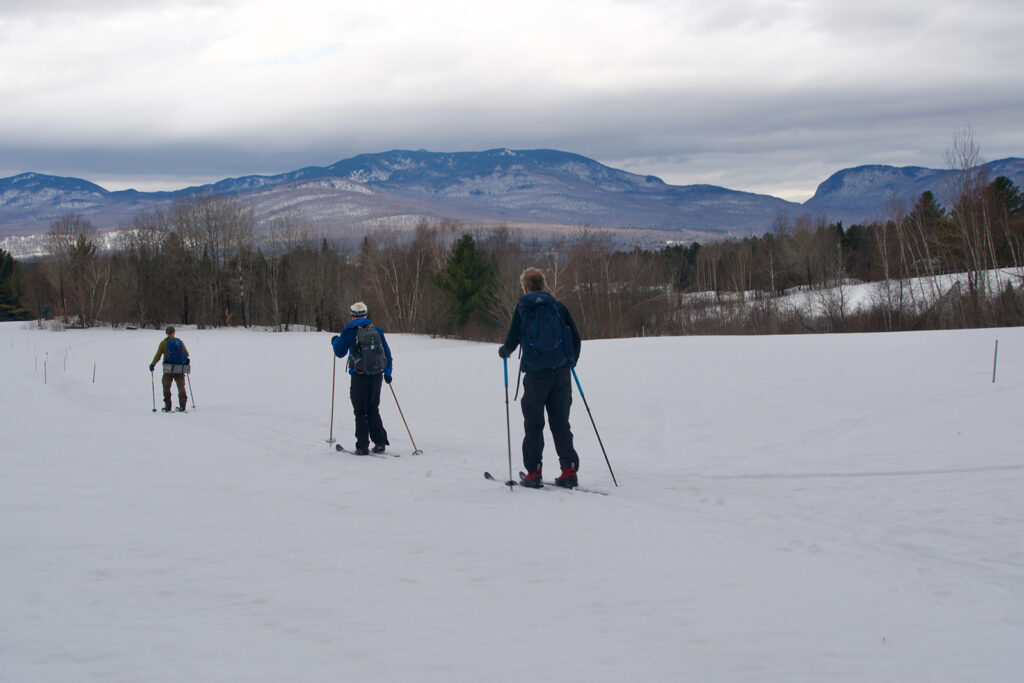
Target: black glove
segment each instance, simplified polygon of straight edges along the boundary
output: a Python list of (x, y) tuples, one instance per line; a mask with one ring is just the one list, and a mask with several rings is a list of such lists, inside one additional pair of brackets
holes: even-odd
[(185, 365), (190, 365), (190, 359), (191, 358), (187, 357), (185, 363)]
[(151, 364), (148, 366), (150, 371), (153, 372), (154, 370), (154, 366), (155, 365)]
[(511, 353), (503, 344), (498, 350), (498, 355), (502, 358), (508, 358)]
[(386, 383), (390, 385), (392, 382), (392, 377), (390, 376), (385, 375), (384, 378), (385, 383)]

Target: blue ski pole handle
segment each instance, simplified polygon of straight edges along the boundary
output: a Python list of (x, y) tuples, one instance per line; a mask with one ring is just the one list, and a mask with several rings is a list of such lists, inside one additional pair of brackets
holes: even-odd
[(578, 376), (576, 372), (575, 367), (570, 366), (571, 371), (577, 387), (579, 391), (581, 397), (585, 396), (584, 395)]

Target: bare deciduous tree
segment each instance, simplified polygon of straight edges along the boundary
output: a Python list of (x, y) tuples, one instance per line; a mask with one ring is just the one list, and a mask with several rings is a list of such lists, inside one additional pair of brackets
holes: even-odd
[(66, 323), (70, 323), (73, 315), (80, 326), (87, 327), (93, 324), (104, 308), (111, 274), (109, 257), (99, 253), (96, 241), (96, 231), (89, 221), (78, 216), (66, 215), (53, 224), (45, 239), (48, 256), (47, 274), (60, 297), (60, 307)]

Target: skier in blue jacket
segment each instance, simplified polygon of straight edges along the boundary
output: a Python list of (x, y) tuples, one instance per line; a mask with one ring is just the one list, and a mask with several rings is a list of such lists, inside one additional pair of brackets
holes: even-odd
[(372, 452), (383, 453), (389, 442), (379, 410), (382, 382), (392, 383), (392, 355), (382, 329), (374, 325), (369, 318), (366, 304), (360, 301), (350, 307), (351, 320), (339, 335), (332, 338), (332, 345), (335, 355), (340, 358), (347, 358), (348, 371), (351, 377), (350, 392), (355, 418), (355, 455), (368, 455), (370, 451), (369, 443), (373, 442)]

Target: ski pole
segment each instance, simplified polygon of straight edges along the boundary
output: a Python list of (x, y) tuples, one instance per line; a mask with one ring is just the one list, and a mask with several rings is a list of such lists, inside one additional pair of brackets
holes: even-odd
[(151, 380), (153, 399), (153, 405), (152, 412), (157, 412), (155, 397), (155, 375), (151, 369)]
[(995, 345), (993, 365), (992, 383), (996, 383), (996, 370), (998, 354), (998, 339), (995, 339)]
[(392, 385), (388, 384), (395, 401), (410, 438), (411, 441), (414, 448), (412, 455), (419, 455), (423, 452), (417, 448), (408, 425), (405, 418)]
[(190, 373), (186, 373), (187, 382), (188, 382), (189, 393), (191, 397), (192, 401), (192, 406), (194, 410), (197, 407), (193, 390), (192, 389), (190, 378)]
[(607, 464), (615, 486), (618, 486), (616, 479), (602, 441), (597, 429), (596, 425), (578, 377), (574, 367), (570, 366), (574, 378), (581, 397), (583, 400), (593, 426), (603, 454)]
[(509, 398), (508, 395), (508, 385), (507, 358), (503, 356), (504, 381), (506, 414), (508, 453), (509, 474), (508, 485), (511, 491), (513, 487), (512, 470), (511, 440), (510, 431)]
[(335, 401), (335, 389), (336, 367), (337, 355), (332, 352), (332, 356), (334, 359), (332, 371), (332, 388), (331, 405), (330, 428), (329, 438), (326, 443), (330, 444), (334, 443), (333, 432), (334, 405)]

